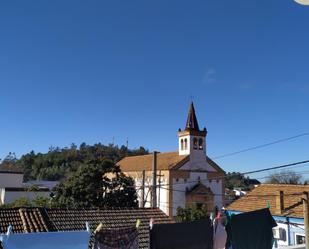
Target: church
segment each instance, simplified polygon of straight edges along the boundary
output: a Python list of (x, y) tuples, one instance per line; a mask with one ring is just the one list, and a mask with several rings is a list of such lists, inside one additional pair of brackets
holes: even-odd
[[(197, 119), (193, 103), (191, 102), (184, 130), (178, 129), (178, 151), (172, 152), (157, 153), (156, 158), (157, 177), (156, 184), (157, 206), (172, 218), (176, 215), (178, 207), (185, 207), (191, 204), (206, 207), (209, 212), (213, 212), (216, 208), (220, 209), (223, 205), (224, 195), (224, 181), (225, 173), (223, 169), (207, 156), (206, 149), (207, 141), (206, 143), (207, 132), (206, 128), (200, 130)], [(135, 183), (140, 205), (142, 207), (151, 207), (153, 178), (153, 171), (152, 171), (154, 155), (151, 154), (147, 155), (126, 157), (117, 163), (123, 173), (133, 178)]]

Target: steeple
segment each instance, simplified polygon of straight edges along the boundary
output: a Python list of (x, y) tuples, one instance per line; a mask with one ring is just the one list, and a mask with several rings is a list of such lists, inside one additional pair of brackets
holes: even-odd
[(205, 127), (202, 131), (199, 127), (197, 119), (193, 102), (191, 102), (189, 108), (189, 110), (186, 123), (184, 130), (179, 129), (178, 131), (179, 149), (179, 155), (199, 155), (203, 157), (206, 155), (206, 139), (207, 131)]
[(194, 105), (192, 101), (190, 104), (190, 105), (185, 128), (186, 131), (199, 131), (199, 127), (195, 112)]

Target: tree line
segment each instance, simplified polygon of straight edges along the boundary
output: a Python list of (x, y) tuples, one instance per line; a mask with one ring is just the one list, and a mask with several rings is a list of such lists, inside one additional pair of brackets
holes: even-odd
[[(5, 169), (21, 169), (24, 173), (24, 181), (33, 180), (56, 180), (61, 182), (54, 190), (53, 194), (49, 200), (45, 200), (39, 199), (40, 203), (45, 203), (50, 206), (79, 208), (80, 207), (86, 208), (97, 207), (137, 207), (137, 195), (134, 187), (134, 183), (133, 179), (124, 175), (116, 164), (120, 160), (126, 156), (142, 155), (150, 153), (145, 148), (141, 147), (137, 149), (129, 149), (124, 146), (119, 147), (111, 144), (107, 145), (100, 144), (88, 145), (83, 143), (78, 147), (73, 144), (68, 148), (51, 147), (47, 153), (36, 153), (33, 151), (24, 155), (17, 159), (14, 153), (11, 153), (1, 161), (0, 168)], [(22, 199), (11, 205), (16, 206), (23, 204), (27, 206), (37, 204), (37, 202), (29, 203)]]

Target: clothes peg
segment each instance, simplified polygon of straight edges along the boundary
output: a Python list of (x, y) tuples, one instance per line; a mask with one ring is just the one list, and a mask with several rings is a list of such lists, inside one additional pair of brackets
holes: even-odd
[(86, 222), (86, 228), (87, 232), (91, 233), (89, 232), (91, 232), (90, 229), (89, 222)]
[(95, 233), (99, 231), (103, 228), (103, 224), (101, 222), (97, 227), (94, 232)]
[(9, 236), (10, 236), (10, 235), (12, 231), (12, 225), (9, 225), (7, 231), (6, 235)]
[(151, 217), (149, 224), (150, 229), (152, 229), (154, 223), (154, 219), (152, 218)]
[(140, 219), (137, 219), (136, 224), (136, 228), (138, 229), (141, 223)]
[(270, 209), (268, 208), (270, 208), (270, 204), (268, 200), (266, 206), (266, 208)]

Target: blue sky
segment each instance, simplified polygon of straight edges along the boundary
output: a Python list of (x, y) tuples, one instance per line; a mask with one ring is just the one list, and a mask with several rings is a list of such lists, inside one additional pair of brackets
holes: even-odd
[[(0, 159), (10, 152), (15, 152), (18, 156), (29, 151), (46, 152), (50, 146), (68, 146), (72, 143), (111, 143), (124, 144), (128, 136), (130, 148), (143, 146), (151, 150), (172, 151), (177, 149), (177, 130), (184, 127), (188, 106), (192, 95), (200, 125), (208, 128), (207, 152), (209, 156), (216, 156), (252, 146), (295, 135), (309, 130), (309, 76), (308, 71), (309, 45), (309, 7), (298, 5), (292, 0), (269, 0), (249, 1), (245, 0), (149, 1), (99, 1), (59, 0), (15, 1), (0, 2)], [(243, 171), (308, 159), (309, 135), (298, 139), (230, 157), (218, 159), (218, 163), (227, 171)], [(295, 169), (303, 170), (309, 165)]]

